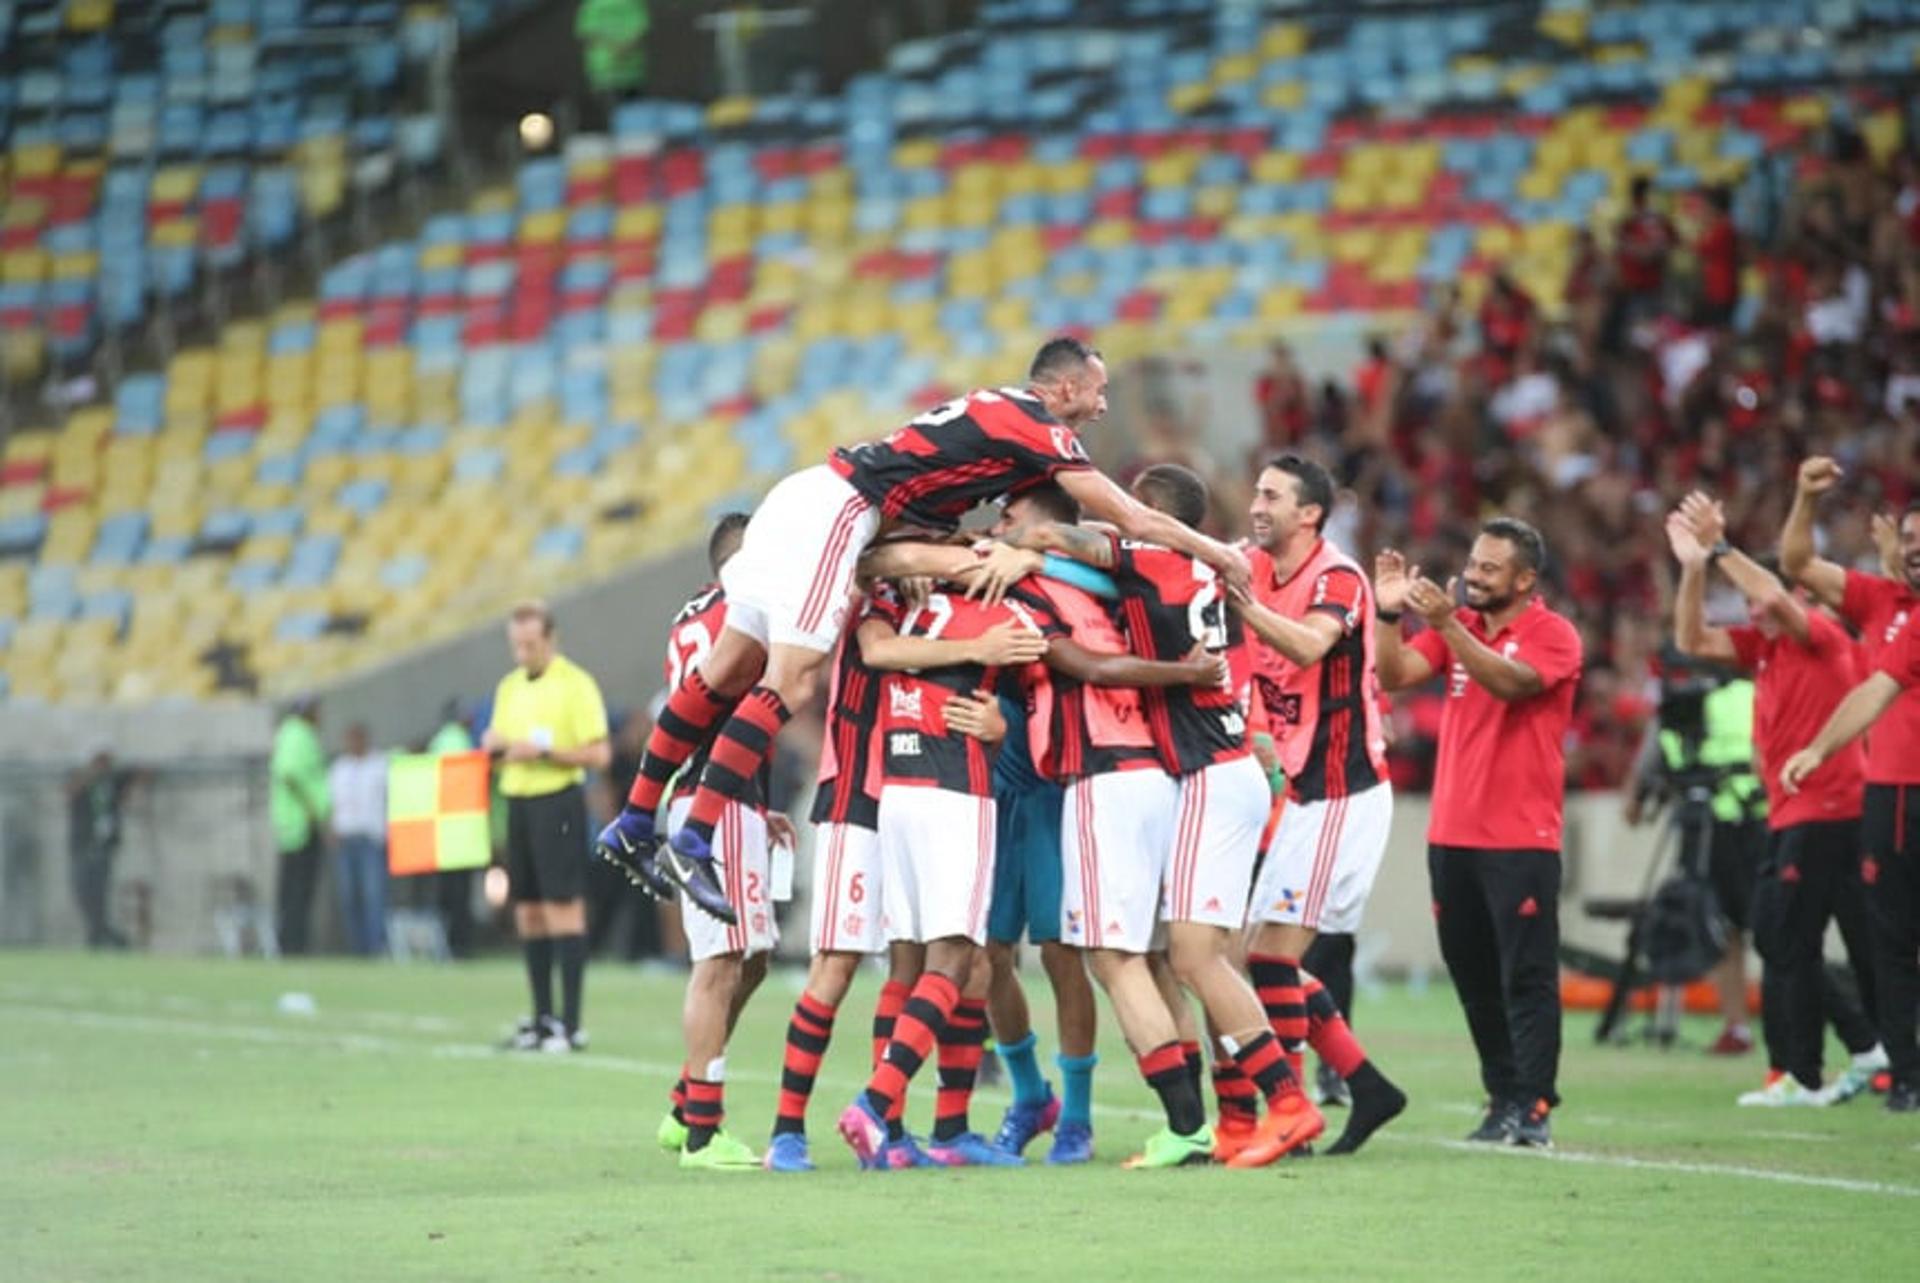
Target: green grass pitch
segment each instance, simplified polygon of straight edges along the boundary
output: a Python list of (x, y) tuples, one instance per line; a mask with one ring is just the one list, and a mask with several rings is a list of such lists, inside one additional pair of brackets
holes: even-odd
[[(1874, 1098), (1827, 1110), (1736, 1110), (1733, 1096), (1760, 1080), (1759, 1057), (1716, 1063), (1695, 1052), (1593, 1048), (1590, 1015), (1570, 1016), (1554, 1156), (1464, 1149), (1457, 1140), (1475, 1121), (1479, 1096), (1464, 1028), (1449, 991), (1363, 993), (1357, 1026), (1376, 1059), (1413, 1097), (1409, 1112), (1353, 1160), (1314, 1158), (1263, 1171), (1122, 1172), (1116, 1165), (1154, 1125), (1150, 1099), (1107, 1023), (1096, 1087), (1097, 1164), (1074, 1170), (858, 1173), (831, 1124), (861, 1079), (875, 980), (864, 976), (843, 1014), (811, 1116), (817, 1175), (683, 1174), (651, 1142), (678, 1055), (679, 986), (672, 978), (603, 965), (588, 972), (589, 1053), (572, 1058), (494, 1053), (489, 1046), (525, 1001), (518, 967), (504, 960), (447, 969), (17, 953), (0, 964), (0, 1223), (7, 1280), (716, 1279), (1535, 1279), (1920, 1278), (1920, 1118), (1888, 1116)], [(794, 979), (776, 974), (748, 1012), (730, 1057), (729, 1126), (759, 1147), (769, 1126)], [(1007, 1097), (983, 1091), (974, 1121), (990, 1132)], [(276, 1000), (289, 990), (313, 995), (313, 1015), (281, 1014)], [(932, 1105), (931, 1084), (918, 1084), (909, 1110), (917, 1128)]]

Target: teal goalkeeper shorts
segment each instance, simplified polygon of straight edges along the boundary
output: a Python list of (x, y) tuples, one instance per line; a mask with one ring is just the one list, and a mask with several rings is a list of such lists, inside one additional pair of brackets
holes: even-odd
[(1063, 790), (1048, 783), (1001, 796), (997, 801), (997, 842), (993, 891), (988, 921), (988, 940), (1016, 944), (1024, 934), (1032, 943), (1057, 942), (1060, 938), (1063, 879), (1061, 860), (1061, 833)]

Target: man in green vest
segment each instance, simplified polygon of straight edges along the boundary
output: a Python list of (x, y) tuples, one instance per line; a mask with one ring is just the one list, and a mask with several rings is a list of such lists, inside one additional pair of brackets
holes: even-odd
[[(450, 953), (456, 958), (468, 956), (472, 950), (473, 921), (472, 900), (473, 870), (445, 870), (433, 876), (435, 897)], [(443, 710), (442, 724), (427, 744), (426, 752), (437, 755), (467, 752), (476, 747), (457, 700), (449, 700)], [(504, 817), (504, 807), (496, 794), (494, 808)], [(496, 849), (503, 843), (496, 839)]]
[(327, 759), (318, 735), (316, 705), (307, 698), (294, 704), (282, 719), (275, 734), (270, 763), (270, 821), (278, 856), (277, 929), (281, 951), (292, 956), (308, 952), (312, 901), (319, 878), (326, 823), (330, 810)]
[(1700, 726), (1688, 732), (1664, 725), (1657, 734), (1661, 763), (1669, 780), (1682, 780), (1695, 773), (1712, 780), (1707, 873), (1728, 929), (1725, 952), (1711, 973), (1724, 1022), (1722, 1031), (1707, 1051), (1715, 1055), (1744, 1055), (1754, 1046), (1747, 1013), (1746, 947), (1756, 875), (1767, 855), (1766, 796), (1753, 762), (1754, 682), (1738, 675), (1713, 686), (1700, 700)]

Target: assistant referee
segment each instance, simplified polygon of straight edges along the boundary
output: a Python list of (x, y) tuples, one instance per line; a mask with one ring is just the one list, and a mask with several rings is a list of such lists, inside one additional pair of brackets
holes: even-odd
[[(1376, 560), (1376, 610), (1387, 627), (1377, 630), (1379, 679), (1390, 691), (1443, 675), (1446, 681), (1428, 835), (1430, 884), (1439, 942), (1478, 1053), (1489, 1102), (1486, 1117), (1468, 1140), (1538, 1146), (1550, 1144), (1549, 1112), (1558, 1102), (1556, 1083), (1561, 1043), (1557, 916), (1564, 794), (1564, 739), (1571, 716), (1583, 657), (1579, 633), (1535, 594), (1546, 553), (1536, 529), (1505, 516), (1482, 526), (1460, 577), (1465, 603), (1408, 568), (1397, 552), (1383, 552)], [(1397, 622), (1406, 607), (1422, 615), (1428, 629), (1404, 643)]]
[[(584, 1048), (580, 1004), (587, 953), (584, 896), (590, 839), (583, 782), (588, 769), (605, 770), (611, 758), (607, 713), (594, 677), (559, 653), (552, 614), (544, 602), (528, 601), (510, 611), (506, 635), (517, 667), (499, 682), (482, 746), (500, 760), (499, 787), (508, 805), (507, 864), (516, 928), (522, 942), (532, 997), (532, 1015), (518, 1026), (510, 1045), (518, 1049), (569, 1052)], [(562, 976), (562, 1009), (554, 1013), (551, 978), (556, 960)]]

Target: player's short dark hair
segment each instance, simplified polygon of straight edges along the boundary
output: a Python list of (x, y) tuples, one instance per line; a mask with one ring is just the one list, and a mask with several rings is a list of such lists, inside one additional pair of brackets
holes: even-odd
[(1075, 371), (1100, 355), (1097, 350), (1080, 339), (1070, 335), (1059, 335), (1046, 340), (1035, 354), (1029, 369), (1029, 380), (1036, 383), (1047, 381)]
[(1481, 534), (1506, 541), (1514, 548), (1522, 568), (1530, 570), (1537, 575), (1542, 572), (1546, 559), (1545, 540), (1534, 526), (1518, 518), (1503, 516), (1487, 521), (1481, 528)]
[(751, 514), (735, 511), (724, 514), (718, 521), (710, 534), (707, 552), (711, 570), (717, 576), (727, 555), (738, 548), (739, 542), (750, 519)]
[(1204, 521), (1209, 507), (1209, 492), (1204, 480), (1188, 468), (1172, 463), (1160, 463), (1150, 467), (1140, 474), (1134, 485), (1135, 493), (1149, 506), (1169, 515), (1191, 528), (1198, 528)]
[(1285, 473), (1295, 478), (1299, 503), (1318, 505), (1321, 511), (1315, 526), (1316, 533), (1323, 531), (1333, 508), (1335, 499), (1335, 486), (1331, 474), (1323, 465), (1305, 456), (1290, 452), (1278, 456), (1269, 462), (1268, 468)]
[(1048, 520), (1067, 525), (1078, 524), (1082, 516), (1080, 504), (1062, 487), (1054, 482), (1043, 482), (1018, 491), (1009, 498), (1028, 501)]

